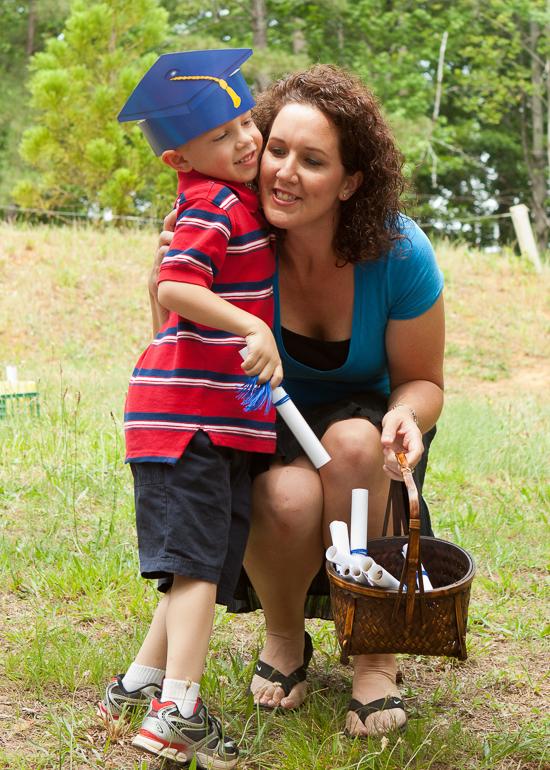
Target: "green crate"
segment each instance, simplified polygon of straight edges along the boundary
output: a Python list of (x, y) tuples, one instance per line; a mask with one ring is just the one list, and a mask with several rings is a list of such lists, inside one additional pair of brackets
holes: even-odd
[(10, 416), (14, 416), (23, 411), (28, 411), (32, 417), (40, 417), (40, 413), (39, 392), (30, 392), (26, 393), (17, 393), (0, 395), (0, 420)]

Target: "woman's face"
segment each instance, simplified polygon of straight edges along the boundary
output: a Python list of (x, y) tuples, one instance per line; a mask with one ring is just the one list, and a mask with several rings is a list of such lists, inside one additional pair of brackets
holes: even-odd
[(336, 226), (335, 217), (341, 202), (352, 195), (362, 180), (361, 171), (349, 176), (342, 165), (339, 146), (339, 134), (337, 128), (327, 116), (318, 109), (300, 103), (291, 103), (284, 106), (275, 118), (261, 163), (260, 174), (260, 196), (266, 218), (274, 226), (291, 231), (307, 228), (318, 232), (322, 229), (329, 228), (331, 235)]

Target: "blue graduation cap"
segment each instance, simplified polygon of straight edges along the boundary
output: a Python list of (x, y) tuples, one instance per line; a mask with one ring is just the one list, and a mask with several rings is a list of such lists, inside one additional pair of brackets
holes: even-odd
[(254, 105), (254, 100), (239, 67), (254, 52), (250, 49), (223, 49), (213, 50), (188, 51), (162, 55), (148, 71), (134, 90), (118, 116), (118, 122), (136, 121), (157, 157), (167, 150), (174, 149), (194, 138), (250, 110)]

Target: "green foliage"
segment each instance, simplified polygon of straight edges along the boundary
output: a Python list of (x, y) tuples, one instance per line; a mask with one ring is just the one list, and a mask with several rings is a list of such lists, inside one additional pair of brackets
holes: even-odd
[[(32, 112), (28, 100), (28, 94), (25, 88), (27, 77), (28, 47), (34, 52), (42, 48), (46, 39), (60, 32), (63, 22), (69, 11), (69, 0), (0, 0), (0, 202), (5, 202), (14, 183), (22, 175), (22, 168), (17, 150), (23, 130), (30, 123)], [(34, 34), (32, 34), (31, 9), (33, 13)]]
[[(550, 14), (546, 0), (457, 0), (453, 4), (429, 0), (264, 0), (265, 27), (252, 15), (263, 0), (188, 0), (184, 3), (174, 0), (74, 4), (61, 40), (54, 36), (32, 60), (31, 93), (35, 117), (20, 148), (35, 176), (17, 186), (17, 201), (28, 206), (108, 207), (119, 213), (135, 213), (147, 205), (158, 215), (171, 206), (174, 188), (171, 176), (152, 156), (144, 140), (128, 126), (116, 125), (115, 115), (157, 51), (223, 47), (254, 47), (254, 54), (242, 68), (246, 78), (256, 86), (316, 61), (337, 63), (357, 71), (379, 96), (405, 154), (408, 172), (419, 190), (415, 215), (423, 222), (508, 213), (509, 205), (525, 201), (540, 219), (545, 217), (547, 203), (533, 204), (533, 112), (536, 95), (546, 87), (547, 62), (550, 58)], [(21, 91), (26, 58), (25, 49), (30, 3), (0, 0), (0, 94), (3, 103), (0, 127), (0, 168), (10, 168), (10, 183), (22, 173), (15, 160), (14, 139), (31, 116)], [(58, 36), (65, 0), (37, 0), (37, 50), (49, 33)], [(495, 243), (495, 221), (485, 220), (462, 228), (461, 237), (481, 245)], [(447, 36), (438, 119), (434, 120), (440, 48), (445, 32)], [(499, 219), (500, 242), (514, 238), (510, 219)], [(546, 137), (549, 129), (545, 106), (541, 126)], [(542, 34), (533, 37), (532, 23), (537, 24)], [(533, 74), (538, 61), (542, 69), (538, 77)], [(457, 226), (450, 225), (445, 232), (453, 235)]]
[(108, 3), (86, 3), (76, 0), (61, 37), (48, 40), (45, 51), (35, 55), (31, 63), (32, 75), (29, 84), (33, 106), (39, 111), (34, 124), (25, 131), (21, 144), (21, 154), (29, 164), (40, 172), (40, 184), (30, 186), (28, 182), (19, 183), (13, 196), (21, 206), (45, 205), (50, 208), (68, 207), (84, 210), (94, 204), (112, 209), (115, 214), (134, 214), (141, 207), (143, 190), (148, 189), (148, 200), (166, 209), (174, 195), (173, 175), (161, 174), (162, 163), (155, 159), (136, 124), (118, 124), (115, 116), (143, 74), (157, 58), (154, 48), (163, 44), (168, 33), (167, 12), (153, 0), (120, 0)]

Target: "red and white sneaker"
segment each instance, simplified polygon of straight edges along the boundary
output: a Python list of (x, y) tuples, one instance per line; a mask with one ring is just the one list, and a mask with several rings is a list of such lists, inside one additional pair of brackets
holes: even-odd
[(193, 716), (186, 718), (182, 717), (176, 705), (169, 701), (162, 703), (156, 697), (152, 701), (138, 734), (132, 743), (133, 747), (142, 749), (158, 757), (166, 758), (187, 765), (195, 755), (198, 767), (210, 770), (230, 770), (238, 763), (239, 751), (235, 741), (224, 735), (220, 722), (209, 714), (207, 708), (199, 697)]
[(111, 719), (117, 722), (121, 717), (130, 719), (133, 714), (139, 712), (145, 712), (148, 708), (153, 698), (160, 697), (161, 689), (157, 683), (151, 683), (143, 686), (134, 691), (129, 692), (125, 690), (122, 681), (124, 674), (120, 674), (115, 676), (107, 686), (104, 699), (99, 703), (98, 710), (98, 714), (104, 719)]

